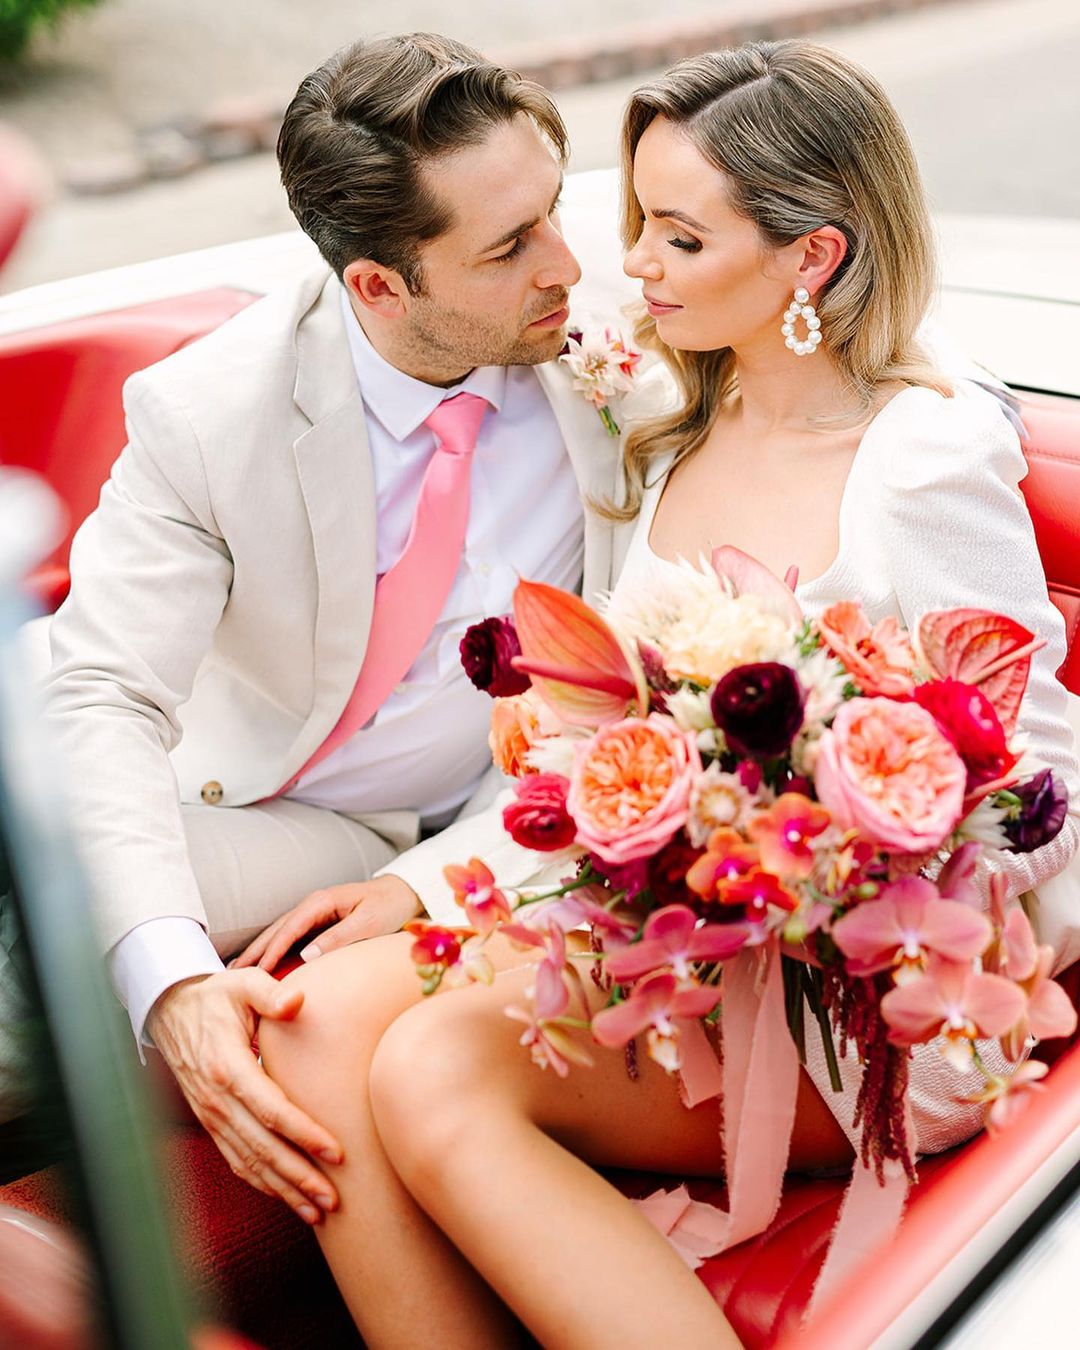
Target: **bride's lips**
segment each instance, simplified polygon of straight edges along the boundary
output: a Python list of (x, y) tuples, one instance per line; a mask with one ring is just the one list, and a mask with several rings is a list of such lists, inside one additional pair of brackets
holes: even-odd
[(569, 308), (564, 306), (545, 317), (532, 322), (529, 326), (540, 328), (554, 329), (562, 326), (569, 319)]
[(653, 299), (646, 294), (643, 297), (650, 316), (658, 317), (674, 313), (683, 308), (681, 305), (677, 305), (667, 304)]

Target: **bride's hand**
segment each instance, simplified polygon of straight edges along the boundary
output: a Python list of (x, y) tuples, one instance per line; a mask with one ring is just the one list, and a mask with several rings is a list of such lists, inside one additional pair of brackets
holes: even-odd
[(337, 885), (313, 892), (266, 929), (229, 963), (231, 967), (257, 966), (271, 972), (293, 945), (313, 930), (332, 924), (301, 952), (302, 960), (309, 961), (340, 947), (365, 939), (398, 931), (404, 923), (422, 913), (422, 905), (416, 893), (399, 877), (387, 875), (369, 881)]

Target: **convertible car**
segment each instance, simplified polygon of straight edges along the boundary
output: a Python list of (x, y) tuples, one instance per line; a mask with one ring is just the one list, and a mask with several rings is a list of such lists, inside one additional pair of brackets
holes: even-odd
[[(180, 1305), (144, 1287), (176, 1275), (150, 1259), (161, 1252), (147, 1180), (153, 1171), (172, 1219), (177, 1268), (211, 1316), (269, 1350), (332, 1349), (360, 1344), (321, 1260), (314, 1237), (287, 1209), (236, 1181), (199, 1125), (173, 1100), (155, 1130), (149, 1164), (125, 1122), (138, 1103), (102, 1104), (98, 1134), (90, 1127), (91, 1099), (105, 1081), (134, 1096), (139, 1074), (86, 952), (56, 939), (56, 924), (86, 933), (60, 906), (35, 858), (66, 859), (60, 808), (24, 800), (21, 760), (7, 730), (33, 734), (0, 699), (0, 837), (15, 877), (74, 1138), (76, 1185), (70, 1188), (58, 1165), (42, 1166), (0, 1188), (0, 1224), (39, 1221), (85, 1232), (108, 1294), (115, 1344), (146, 1347), (125, 1322), (124, 1305), (139, 1294), (147, 1317), (161, 1317), (154, 1346), (187, 1343), (174, 1332)], [(764, 1234), (706, 1262), (698, 1272), (748, 1347), (800, 1346), (802, 1350), (852, 1350), (965, 1342), (964, 1326), (982, 1315), (979, 1344), (1064, 1343), (1038, 1328), (1049, 1303), (1034, 1294), (1033, 1262), (1071, 1216), (1073, 1267), (1080, 1248), (1076, 1225), (1080, 1160), (1080, 1045), (1052, 1044), (1046, 1088), (1009, 1129), (920, 1163), (920, 1179), (900, 1231), (886, 1251), (867, 1251), (863, 1268), (808, 1325), (803, 1318), (838, 1212), (845, 1180), (790, 1176), (779, 1214)], [(65, 598), (70, 535), (88, 512), (125, 438), (119, 393), (125, 377), (216, 327), (310, 259), (312, 247), (300, 233), (290, 233), (62, 281), (0, 297), (0, 464), (29, 467), (44, 476), (67, 507), (68, 532), (27, 583), (39, 607), (51, 610)], [(959, 218), (940, 222), (946, 269), (931, 339), (943, 351), (985, 367), (1010, 386), (1026, 430), (1027, 477), (1023, 485), (1053, 598), (1066, 617), (1070, 651), (1059, 675), (1075, 695), (1080, 689), (1080, 224)], [(612, 172), (573, 176), (567, 186), (564, 225), (571, 244), (588, 235), (608, 237), (612, 302), (632, 298), (619, 267)], [(144, 1264), (116, 1256), (138, 1217), (152, 1228)], [(119, 1217), (101, 1193), (127, 1186), (138, 1192)], [(72, 859), (61, 888), (71, 906), (82, 902), (76, 868)], [(631, 1194), (652, 1187), (656, 1178), (616, 1177)], [(719, 1199), (721, 1184), (697, 1181), (690, 1188), (700, 1198)], [(1080, 992), (1080, 967), (1059, 977), (1074, 999)], [(991, 1320), (980, 1311), (987, 1296), (997, 1298)]]

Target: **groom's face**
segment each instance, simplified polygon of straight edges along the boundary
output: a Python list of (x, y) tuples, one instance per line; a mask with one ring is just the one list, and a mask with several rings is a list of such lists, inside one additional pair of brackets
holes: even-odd
[(421, 294), (408, 296), (406, 321), (411, 344), (428, 359), (463, 373), (479, 365), (535, 364), (555, 358), (566, 340), (568, 290), (580, 277), (580, 268), (562, 237), (557, 212), (562, 177), (559, 165), (529, 119), (520, 115), (513, 122), (499, 125), (481, 142), (434, 162), (425, 170), (430, 185), (452, 212), (452, 227), (420, 250), (425, 283)]

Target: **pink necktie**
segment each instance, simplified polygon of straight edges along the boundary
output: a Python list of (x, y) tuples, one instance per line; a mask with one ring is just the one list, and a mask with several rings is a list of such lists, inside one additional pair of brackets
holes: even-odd
[(482, 419), (490, 404), (476, 394), (462, 393), (440, 403), (425, 421), (437, 439), (436, 449), (424, 475), (407, 542), (399, 560), (380, 578), (376, 586), (373, 615), (364, 662), (352, 694), (336, 726), (316, 752), (277, 795), (289, 791), (300, 778), (368, 723), (413, 663), (430, 636), (450, 592), (462, 555), (469, 516), (471, 461)]

